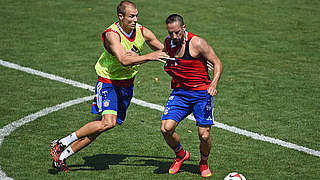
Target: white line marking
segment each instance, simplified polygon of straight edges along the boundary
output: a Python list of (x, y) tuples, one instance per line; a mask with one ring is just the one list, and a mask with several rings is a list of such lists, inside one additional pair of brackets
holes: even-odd
[[(288, 142), (270, 137), (262, 135), (252, 132), (237, 128), (238, 127), (229, 126), (225, 124), (215, 121), (215, 125), (214, 126), (231, 132), (249, 137), (253, 139), (254, 139), (267, 142), (285, 147), (290, 149), (294, 149), (315, 156), (320, 157), (320, 152), (315, 150), (311, 149), (298, 145)], [(133, 98), (132, 101), (133, 103), (152, 109), (158, 110), (160, 111), (164, 111), (164, 107), (159, 105), (154, 104), (141, 100)], [(189, 115), (187, 118), (191, 120), (195, 121), (195, 118), (193, 116)]]
[(18, 70), (20, 71), (27, 72), (27, 73), (39, 76), (53, 80), (61, 82), (77, 87), (85, 89), (89, 89), (89, 90), (94, 92), (94, 87), (86, 84), (75, 81), (54, 75), (52, 74), (46, 73), (36, 70), (26, 67), (21, 66), (16, 64), (5, 61), (4, 61), (0, 59), (0, 64), (3, 66)]
[(13, 180), (13, 178), (7, 177), (5, 173), (1, 170), (1, 166), (0, 169), (0, 179), (3, 180)]
[[(51, 107), (46, 108), (35, 113), (27, 116), (23, 118), (13, 122), (5, 126), (1, 129), (0, 130), (0, 148), (5, 137), (10, 135), (13, 131), (23, 125), (32, 121), (36, 120), (36, 119), (49, 114), (53, 112), (58, 111), (62, 109), (66, 108), (73, 105), (81, 103), (86, 101), (93, 100), (94, 96), (88, 96), (86, 97), (80, 98), (73, 100)], [(5, 173), (1, 170), (1, 165), (0, 167), (0, 179), (12, 179), (12, 178), (7, 177)]]
[[(315, 150), (310, 149), (302, 146), (280, 140), (255, 133), (244, 130), (231, 126), (226, 125), (222, 123), (215, 122), (215, 126), (222, 129), (258, 140), (267, 142), (285, 147), (290, 149), (294, 149), (315, 156), (320, 157), (320, 152)], [(46, 73), (40, 71), (25, 67), (12, 63), (4, 61), (0, 59), (0, 65), (7, 67), (32, 74), (36, 75), (53, 80), (61, 82), (77, 87), (85, 89), (89, 89), (90, 91), (94, 91), (94, 87), (92, 86), (75, 81), (67, 79), (54, 75)], [(34, 120), (34, 114), (24, 117), (23, 119), (27, 118), (25, 123), (22, 123), (23, 120), (21, 119), (10, 124), (1, 129), (0, 130), (0, 148), (3, 141), (4, 137), (8, 135), (15, 129), (30, 121)], [(132, 100), (133, 103), (152, 109), (163, 111), (164, 107), (141, 100), (134, 98)], [(0, 178), (8, 179), (4, 172), (2, 172), (0, 166)], [(47, 115), (42, 111), (48, 111), (48, 108), (38, 112), (42, 116)], [(195, 120), (193, 116), (188, 116), (187, 119)], [(94, 96), (89, 96), (91, 97), (79, 98), (82, 99), (91, 98)], [(53, 107), (60, 106), (58, 105)], [(10, 129), (15, 128), (12, 130)], [(77, 100), (72, 100), (75, 101)], [(71, 102), (73, 101), (68, 101)]]

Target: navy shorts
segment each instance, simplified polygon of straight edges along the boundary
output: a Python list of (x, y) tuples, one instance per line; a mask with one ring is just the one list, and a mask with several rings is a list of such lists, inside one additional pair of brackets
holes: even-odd
[(91, 113), (103, 115), (106, 114), (113, 114), (117, 115), (117, 124), (121, 125), (125, 119), (127, 110), (130, 104), (130, 102), (133, 96), (133, 89), (134, 85), (132, 85), (128, 87), (121, 87), (113, 86), (115, 85), (109, 83), (105, 83), (98, 81), (95, 88), (95, 97), (92, 105), (91, 112)]
[(196, 120), (196, 125), (214, 125), (214, 110), (213, 106), (214, 100), (214, 96), (208, 94), (207, 90), (190, 90), (186, 89), (176, 88), (172, 92), (167, 102), (165, 109), (163, 113), (162, 120), (166, 120), (170, 119), (174, 120), (179, 123), (181, 121), (190, 114), (193, 113)]

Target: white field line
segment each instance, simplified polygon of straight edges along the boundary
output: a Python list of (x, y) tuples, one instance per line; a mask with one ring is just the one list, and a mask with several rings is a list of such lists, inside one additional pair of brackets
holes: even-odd
[(61, 82), (77, 87), (85, 89), (88, 89), (94, 92), (94, 87), (86, 84), (75, 81), (61, 77), (51, 74), (43, 72), (26, 67), (21, 66), (16, 64), (5, 61), (4, 61), (0, 59), (0, 64), (3, 66), (18, 70), (20, 71), (27, 72), (27, 73), (39, 76), (49, 79)]
[[(222, 129), (235, 133), (249, 137), (253, 138), (254, 139), (263, 141), (278, 145), (292, 149), (294, 149), (315, 156), (320, 157), (320, 152), (315, 150), (314, 150), (301, 146), (291, 143), (280, 140), (255, 133), (244, 130), (231, 126), (226, 125), (222, 123), (216, 122), (215, 121), (215, 126)], [(84, 89), (88, 89), (92, 91), (94, 91), (94, 87), (92, 86), (75, 81), (67, 79), (54, 75), (46, 73), (40, 71), (25, 67), (12, 63), (5, 61), (4, 61), (0, 59), (0, 64), (3, 66), (7, 67), (32, 74), (37, 75), (42, 77), (72, 85), (72, 86), (79, 87)], [(134, 98), (133, 98), (131, 102), (148, 108), (157, 110), (162, 111), (164, 110), (164, 107), (141, 100)], [(188, 115), (188, 119), (194, 120), (194, 117)]]
[[(254, 139), (267, 142), (285, 147), (290, 149), (294, 149), (315, 156), (320, 157), (320, 152), (315, 150), (311, 149), (295, 144), (281, 140), (266, 136), (262, 135), (252, 132), (237, 128), (238, 127), (229, 126), (219, 122), (215, 121), (215, 125), (214, 126), (231, 132), (249, 137), (253, 138)], [(152, 109), (158, 110), (160, 111), (164, 111), (164, 107), (159, 105), (154, 104), (141, 100), (133, 98), (132, 102), (139, 105)], [(191, 120), (195, 121), (195, 118), (193, 116), (189, 115), (187, 118)]]
[[(87, 101), (91, 100), (95, 97), (93, 96), (90, 96), (86, 97), (80, 98), (73, 100), (69, 101), (55, 106), (43, 109), (33, 114), (27, 116), (23, 118), (13, 122), (5, 126), (1, 129), (0, 130), (0, 148), (1, 146), (3, 141), (5, 137), (10, 135), (13, 131), (23, 125), (32, 121), (36, 120), (36, 119), (49, 114), (50, 113), (66, 108), (73, 105), (81, 103)], [(7, 177), (5, 173), (1, 170), (1, 165), (0, 168), (0, 179), (6, 179), (11, 180), (12, 178)]]
[[(92, 95), (87, 97), (81, 98), (69, 101), (52, 107), (46, 108), (36, 113), (27, 116), (19, 120), (13, 122), (3, 127), (0, 131), (0, 148), (5, 137), (11, 134), (14, 130), (23, 125), (27, 123), (35, 120), (40, 117), (44, 116), (48, 114), (76, 104), (77, 104), (94, 99)], [(308, 154), (320, 157), (320, 152), (315, 150), (310, 149), (302, 146), (280, 140), (244, 130), (217, 122), (215, 122), (215, 126), (226, 130), (235, 133), (263, 141), (289, 148), (304, 152)], [(0, 64), (3, 66), (36, 75), (53, 80), (61, 82), (77, 87), (94, 91), (94, 87), (92, 86), (75, 81), (67, 79), (54, 75), (35, 70), (30, 68), (24, 67), (19, 65), (4, 61), (0, 59)], [(152, 109), (163, 111), (165, 107), (158, 105), (154, 104), (134, 98), (133, 97), (132, 102), (139, 105)], [(7, 180), (13, 180), (9, 177), (2, 171), (0, 165), (0, 179)], [(191, 120), (195, 121), (193, 116), (186, 117)]]

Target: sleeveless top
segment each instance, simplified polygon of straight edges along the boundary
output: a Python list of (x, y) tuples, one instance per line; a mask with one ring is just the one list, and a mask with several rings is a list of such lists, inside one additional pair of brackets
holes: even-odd
[[(193, 36), (198, 36), (189, 32), (186, 32), (185, 41), (186, 39), (185, 50), (183, 56), (175, 59), (176, 60), (167, 60), (164, 66), (165, 71), (172, 77), (171, 84), (171, 89), (177, 88), (181, 88), (195, 90), (207, 90), (211, 82), (208, 72), (207, 62), (205, 58), (201, 56), (202, 57), (195, 58), (190, 55), (189, 48), (190, 42)], [(174, 45), (173, 44), (171, 39), (167, 36), (165, 43), (166, 50), (170, 57), (173, 57), (180, 48)]]
[[(122, 66), (120, 62), (118, 61), (116, 57), (109, 53), (105, 47), (105, 51), (101, 55), (95, 66), (96, 73), (101, 77), (111, 80), (126, 80), (134, 78), (138, 71), (139, 65), (127, 66)], [(105, 45), (105, 33), (110, 31), (114, 32), (119, 35), (121, 43), (125, 50), (131, 50), (135, 52), (140, 55), (142, 51), (145, 40), (143, 34), (143, 26), (139, 24), (136, 24), (136, 28), (133, 31), (131, 37), (128, 37), (126, 33), (122, 29), (119, 22), (115, 22), (110, 26), (102, 33), (102, 39), (104, 47)]]

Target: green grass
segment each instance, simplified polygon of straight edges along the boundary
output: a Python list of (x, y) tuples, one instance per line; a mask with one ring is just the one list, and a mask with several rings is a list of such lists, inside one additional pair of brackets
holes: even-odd
[[(311, 0), (260, 1), (254, 0), (246, 2), (234, 0), (224, 1), (184, 1), (136, 0), (139, 11), (139, 22), (153, 31), (162, 42), (167, 34), (164, 22), (166, 17), (172, 13), (178, 13), (184, 16), (188, 31), (195, 33), (206, 39), (221, 59), (224, 69), (219, 85), (215, 105), (215, 119), (220, 122), (320, 151), (320, 128), (319, 123), (320, 111), (320, 79), (318, 69), (320, 65), (320, 20), (319, 1)], [(14, 179), (181, 179), (198, 179), (199, 143), (195, 123), (189, 120), (182, 122), (177, 130), (181, 137), (183, 146), (191, 153), (191, 159), (184, 164), (180, 173), (171, 177), (167, 172), (174, 155), (163, 140), (160, 130), (161, 112), (133, 104), (129, 107), (126, 123), (103, 134), (92, 144), (69, 159), (68, 163), (75, 172), (69, 173), (58, 173), (52, 169), (49, 151), (49, 144), (53, 139), (65, 136), (96, 117), (88, 112), (92, 102), (84, 102), (40, 118), (19, 128), (6, 137), (0, 149), (0, 162), (1, 170)], [(73, 0), (57, 1), (23, 1), (1, 0), (0, 5), (0, 59), (84, 83), (94, 86), (96, 81), (94, 66), (103, 49), (101, 42), (101, 33), (108, 25), (117, 20), (115, 12), (118, 1), (77, 1)], [(320, 158), (265, 142), (255, 140), (214, 127), (212, 131), (213, 145), (209, 162), (214, 174), (212, 179), (221, 179), (230, 172), (239, 171), (249, 179), (310, 179), (319, 176)], [(1, 94), (0, 109), (0, 127), (43, 109), (77, 98), (93, 95), (92, 92), (1, 66), (0, 89)], [(141, 66), (141, 70), (136, 79), (134, 97), (157, 104), (164, 105), (170, 93), (170, 77), (163, 71), (161, 62), (149, 62)], [(145, 47), (146, 53), (151, 51)]]

